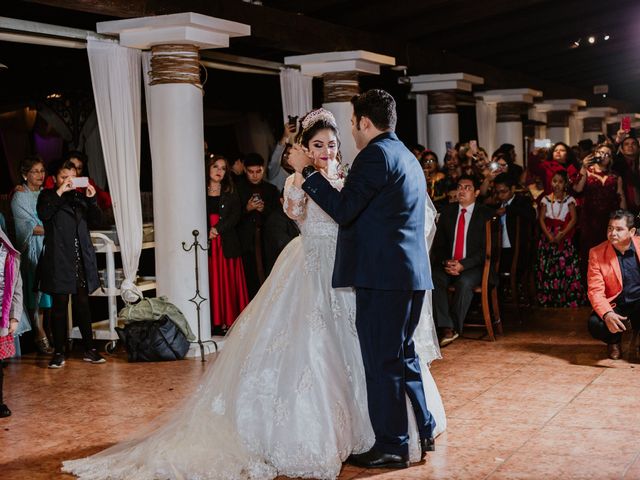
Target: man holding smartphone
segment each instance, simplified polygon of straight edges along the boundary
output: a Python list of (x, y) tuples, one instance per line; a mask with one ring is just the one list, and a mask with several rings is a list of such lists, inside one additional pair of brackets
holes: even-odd
[(242, 249), (243, 263), (249, 298), (253, 298), (265, 279), (264, 256), (265, 247), (262, 229), (265, 219), (276, 209), (280, 207), (278, 188), (264, 180), (265, 172), (264, 160), (258, 153), (250, 153), (245, 156), (244, 162), (246, 181), (237, 183), (238, 194), (243, 206), (243, 214), (238, 227), (238, 233)]
[(589, 250), (588, 281), (588, 297), (594, 310), (588, 321), (588, 328), (593, 337), (606, 343), (609, 359), (618, 360), (622, 355), (621, 343), (622, 333), (632, 328), (637, 332), (640, 327), (640, 237), (636, 236), (635, 219), (633, 214), (625, 210), (617, 210), (610, 215), (607, 233), (608, 240)]

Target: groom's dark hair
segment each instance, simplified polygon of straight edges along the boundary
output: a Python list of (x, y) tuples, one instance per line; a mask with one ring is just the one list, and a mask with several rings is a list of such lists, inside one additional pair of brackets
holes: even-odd
[(360, 119), (365, 115), (370, 120), (377, 129), (382, 131), (389, 130), (394, 130), (397, 122), (396, 103), (393, 97), (387, 92), (381, 89), (372, 89), (362, 94), (356, 95), (351, 99), (356, 120), (356, 125), (358, 129)]

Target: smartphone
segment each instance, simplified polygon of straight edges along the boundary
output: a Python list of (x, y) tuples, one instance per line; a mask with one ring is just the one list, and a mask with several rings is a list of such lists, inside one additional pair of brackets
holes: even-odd
[(446, 141), (445, 146), (446, 144), (446, 150), (448, 151), (453, 149), (453, 143), (450, 141)]
[(251, 199), (253, 202), (257, 202), (262, 200), (260, 194), (256, 193), (254, 193), (253, 195), (252, 193)]
[(288, 115), (288, 123), (293, 127), (294, 127), (298, 124), (297, 123), (298, 116), (296, 116)]
[(494, 172), (500, 169), (500, 167), (499, 163), (494, 161), (489, 163), (488, 167), (491, 172)]
[(89, 181), (88, 177), (73, 177), (72, 180), (72, 184), (73, 188), (84, 188), (88, 187), (89, 183)]
[(469, 144), (470, 146), (470, 148), (473, 154), (475, 154), (479, 151), (478, 150), (477, 140), (470, 140)]
[(631, 129), (631, 120), (630, 116), (623, 116), (621, 122), (621, 129), (625, 131), (625, 132), (629, 132)]

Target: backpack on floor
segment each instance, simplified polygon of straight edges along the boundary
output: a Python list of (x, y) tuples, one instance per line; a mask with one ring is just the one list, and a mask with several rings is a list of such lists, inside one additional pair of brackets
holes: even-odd
[(156, 320), (131, 322), (123, 328), (118, 327), (115, 329), (128, 354), (129, 362), (150, 361), (166, 361), (183, 359), (189, 349), (189, 342), (184, 334), (166, 314)]

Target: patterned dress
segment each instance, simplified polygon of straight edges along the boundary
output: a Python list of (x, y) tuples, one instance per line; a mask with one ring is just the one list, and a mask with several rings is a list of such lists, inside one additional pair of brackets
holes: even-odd
[[(560, 243), (551, 243), (542, 232), (538, 245), (538, 258), (536, 272), (536, 278), (537, 298), (540, 305), (548, 307), (578, 307), (584, 303), (585, 295), (581, 280), (578, 257), (573, 241), (573, 229), (563, 239)], [(575, 199), (568, 195), (563, 199), (559, 201), (550, 195), (543, 197), (541, 204), (545, 206), (545, 224), (553, 236), (560, 232), (571, 221), (570, 204), (575, 204)]]

